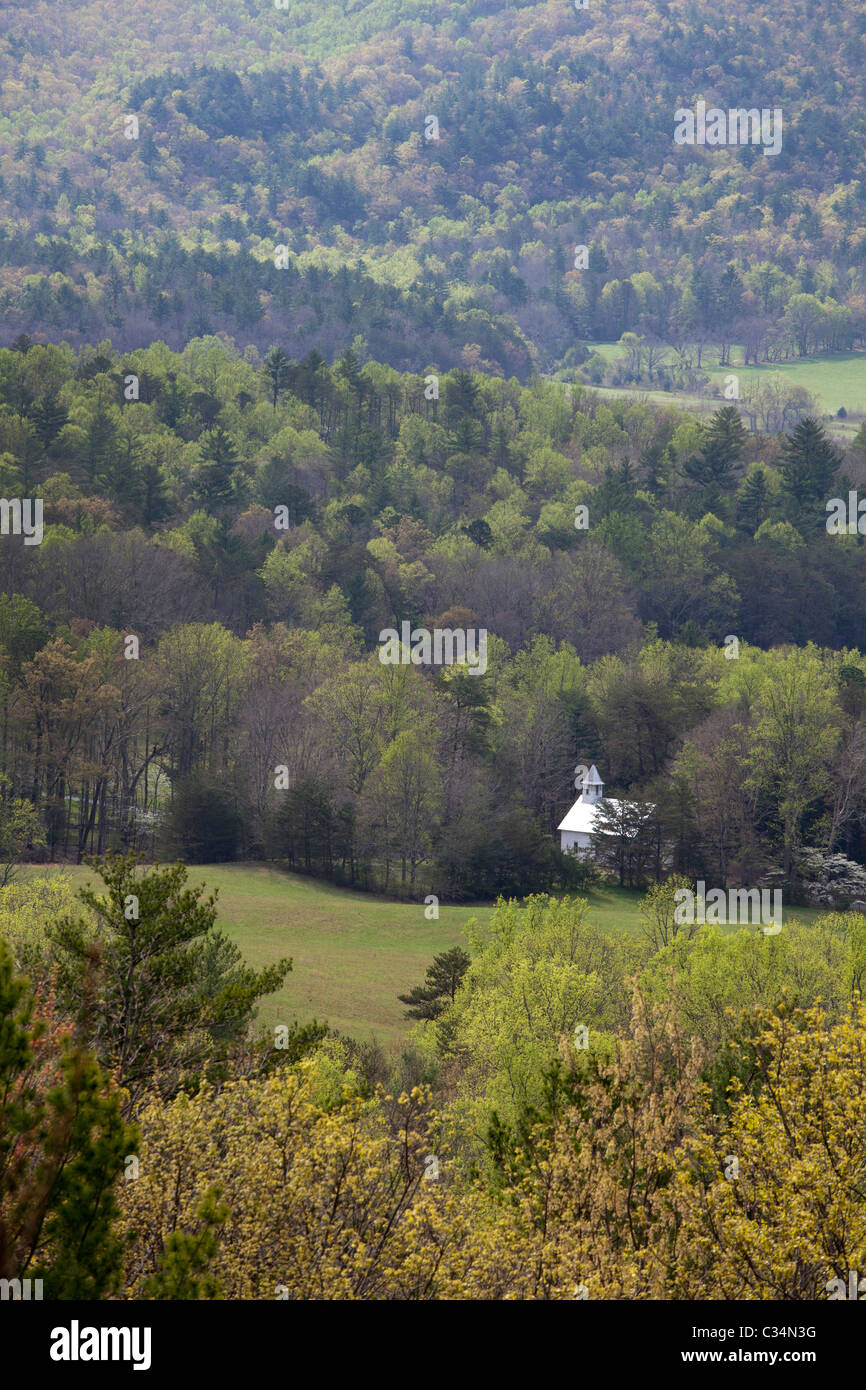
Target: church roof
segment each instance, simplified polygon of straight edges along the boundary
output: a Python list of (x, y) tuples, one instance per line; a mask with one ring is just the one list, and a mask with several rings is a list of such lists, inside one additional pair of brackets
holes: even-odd
[[(604, 786), (597, 768), (593, 763), (582, 784), (580, 795), (570, 808), (556, 830), (593, 835), (597, 818), (602, 807), (616, 813), (622, 804), (620, 800), (603, 796), (600, 791)], [(646, 809), (643, 818), (654, 810), (654, 803), (645, 803)]]
[(592, 833), (597, 815), (602, 806), (616, 810), (620, 804), (618, 800), (611, 798), (605, 798), (594, 800), (590, 800), (580, 797), (572, 806), (557, 828), (560, 831)]

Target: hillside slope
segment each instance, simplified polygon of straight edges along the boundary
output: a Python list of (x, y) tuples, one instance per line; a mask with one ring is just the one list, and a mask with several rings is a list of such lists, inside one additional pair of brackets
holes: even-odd
[[(383, 0), (370, 5), (161, 2), (127, 12), (105, 4), (9, 6), (0, 20), (3, 125), (0, 129), (0, 295), (8, 343), (20, 332), (75, 344), (108, 337), (127, 350), (161, 337), (175, 348), (201, 333), (227, 331), (241, 343), (280, 344), (295, 358), (315, 347), (333, 357), (351, 343), (403, 370), (468, 365), (517, 376), (582, 360), (581, 341), (610, 340), (629, 330), (677, 345), (741, 343), (757, 359), (859, 346), (866, 331), (866, 184), (863, 177), (866, 17), (833, 0), (818, 13), (804, 0), (782, 0), (769, 19), (737, 0), (718, 16), (683, 0), (610, 0), (578, 12), (561, 0), (539, 5), (475, 3), (437, 7)], [(756, 146), (714, 148), (674, 144), (674, 112), (697, 101), (783, 110), (782, 152), (769, 158)], [(693, 350), (677, 358), (674, 386), (701, 368)], [(587, 268), (573, 268), (578, 244), (590, 248)]]

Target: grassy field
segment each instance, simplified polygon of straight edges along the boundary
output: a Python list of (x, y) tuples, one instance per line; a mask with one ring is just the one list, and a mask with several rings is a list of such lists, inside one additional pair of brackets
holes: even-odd
[[(866, 412), (866, 352), (841, 353), (774, 364), (743, 367), (741, 350), (734, 349), (732, 366), (719, 368), (713, 354), (704, 353), (704, 368), (720, 395), (725, 376), (732, 371), (739, 375), (742, 386), (767, 375), (778, 374), (793, 386), (802, 386), (814, 393), (824, 413), (833, 414), (843, 406), (851, 417), (862, 417)], [(661, 405), (670, 405), (700, 413), (712, 413), (723, 401), (712, 395), (608, 387), (597, 388), (602, 394), (635, 396)], [(859, 427), (860, 418), (832, 421), (832, 433), (841, 439), (851, 439)], [(624, 356), (624, 351), (615, 343), (591, 345), (592, 349), (610, 363)]]
[[(294, 965), (281, 991), (261, 1002), (259, 1020), (266, 1025), (318, 1019), (356, 1037), (394, 1043), (406, 1035), (407, 1026), (397, 995), (422, 982), (433, 955), (465, 942), (463, 928), (471, 916), (488, 917), (491, 907), (441, 906), (438, 922), (425, 919), (423, 903), (397, 903), (284, 872), (270, 865), (222, 864), (191, 866), (188, 880), (218, 891), (218, 924), (238, 945), (249, 963), (259, 968), (283, 956), (291, 956)], [(76, 886), (91, 881), (98, 890), (102, 885), (91, 869), (76, 866), (66, 868)]]
[[(234, 864), (193, 866), (189, 881), (218, 890), (218, 922), (252, 965), (260, 968), (286, 954), (293, 958), (293, 969), (282, 990), (262, 1002), (259, 1019), (265, 1026), (317, 1018), (356, 1038), (375, 1039), (386, 1046), (400, 1043), (410, 1027), (397, 996), (422, 980), (433, 955), (465, 942), (465, 928), (470, 918), (488, 920), (493, 905), (441, 906), (438, 922), (425, 919), (423, 903), (399, 903), (354, 892), (284, 872), (271, 865)], [(640, 929), (639, 908), (641, 892), (606, 888), (588, 893), (592, 917), (603, 929), (635, 933)], [(102, 886), (91, 869), (70, 866), (67, 871), (76, 886), (89, 881)], [(814, 910), (798, 909), (792, 915), (811, 921), (818, 914)]]

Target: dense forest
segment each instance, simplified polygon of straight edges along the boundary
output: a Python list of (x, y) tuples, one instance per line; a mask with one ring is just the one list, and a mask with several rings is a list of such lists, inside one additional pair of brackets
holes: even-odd
[[(653, 797), (658, 813), (627, 879), (642, 882), (667, 843), (684, 870), (736, 863), (745, 875), (780, 862), (791, 879), (802, 836), (827, 848), (860, 847), (861, 776), (844, 772), (863, 739), (866, 555), (860, 536), (828, 534), (827, 502), (864, 474), (861, 450), (842, 455), (810, 417), (786, 437), (747, 436), (736, 408), (721, 407), (708, 423), (535, 380), (529, 387), (458, 369), (429, 385), (346, 351), (332, 368), (316, 353), (297, 363), (276, 347), (261, 361), (209, 337), (174, 355), (163, 343), (132, 354), (25, 345), (0, 351), (0, 434), (6, 491), (39, 491), (44, 503), (43, 543), (5, 537), (0, 618), (3, 688), (2, 770), (10, 802), (35, 808), (48, 858), (114, 849), (172, 850), (199, 861), (265, 855), (351, 882), (413, 891), (430, 884), (457, 897), (548, 888), (579, 872), (553, 849), (551, 834), (573, 795), (575, 765), (596, 760), (610, 788)], [(382, 663), (381, 634), (404, 624), (487, 632), (487, 670)], [(770, 692), (783, 680), (803, 719), (783, 775), (757, 732), (774, 719)], [(780, 775), (799, 788), (796, 813), (775, 813)], [(723, 793), (739, 810), (717, 823), (710, 808)], [(724, 765), (724, 792), (711, 769)]]
[[(855, 388), (866, 341), (866, 16), (840, 0), (704, 7), (692, 0), (464, 0), (435, 7), (417, 0), (153, 0), (141, 7), (15, 0), (0, 19), (0, 1300), (105, 1300), (112, 1323), (152, 1320), (117, 1303), (182, 1301), (184, 1371), (200, 1370), (195, 1345), (269, 1348), (221, 1312), (217, 1337), (191, 1302), (571, 1300), (684, 1303), (810, 1302), (866, 1298), (866, 517), (866, 397)], [(776, 113), (777, 147), (677, 143), (674, 113), (704, 104)], [(844, 352), (852, 400), (828, 414), (801, 358)], [(585, 854), (561, 849), (557, 826), (596, 775), (602, 776)], [(706, 389), (714, 368), (770, 366), (737, 390)], [(343, 971), (358, 1014), (322, 1011), (322, 991)], [(772, 918), (739, 912), (754, 896), (784, 905)]]
[[(670, 349), (663, 366), (650, 359), (630, 375), (672, 387), (699, 383), (705, 348), (725, 360), (736, 343), (749, 363), (863, 345), (866, 328), (866, 178), (864, 174), (866, 17), (838, 0), (816, 8), (805, 0), (779, 0), (770, 19), (742, 0), (717, 12), (688, 0), (609, 0), (604, 4), (447, 3), (432, 17), (416, 3), (273, 5), (260, 0), (161, 1), (158, 32), (138, 34), (147, 21), (95, 1), (70, 5), (8, 6), (0, 23), (3, 103), (10, 115), (0, 138), (0, 303), (8, 323), (44, 339), (140, 348), (159, 338), (180, 349), (189, 339), (223, 331), (264, 350), (277, 340), (297, 359), (315, 347), (331, 360), (350, 345), (405, 371), (463, 366), (519, 378), (588, 360), (586, 343), (630, 334)], [(756, 145), (719, 149), (674, 144), (674, 112), (697, 100), (783, 111), (782, 149), (770, 158)], [(588, 249), (587, 265), (574, 268), (579, 245)]]

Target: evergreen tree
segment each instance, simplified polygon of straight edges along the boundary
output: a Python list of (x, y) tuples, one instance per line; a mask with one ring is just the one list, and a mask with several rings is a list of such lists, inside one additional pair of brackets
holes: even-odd
[(123, 431), (101, 467), (96, 480), (101, 490), (124, 511), (132, 515), (138, 512), (142, 499), (142, 482), (139, 463), (140, 447), (138, 439), (129, 431)]
[(122, 1122), (119, 1094), (105, 1078), (91, 1055), (57, 1028), (51, 1015), (37, 1016), (35, 997), (26, 980), (14, 974), (12, 958), (5, 942), (0, 939), (0, 1279), (43, 1279), (44, 1297), (94, 1299), (118, 1290), (123, 1248), (113, 1228), (118, 1211), (114, 1186), (137, 1142), (136, 1131)]
[(141, 519), (144, 526), (150, 528), (166, 517), (171, 509), (167, 496), (162, 471), (158, 461), (148, 461), (142, 465), (140, 478), (141, 512)]
[(178, 781), (174, 786), (168, 826), (168, 836), (174, 850), (188, 863), (229, 862), (236, 858), (240, 831), (240, 820), (231, 791), (209, 774), (194, 773)]
[(620, 886), (642, 886), (651, 876), (659, 861), (659, 828), (652, 807), (643, 801), (624, 798), (617, 801), (605, 800), (598, 805), (592, 836), (593, 850), (598, 863), (618, 873)]
[(508, 430), (503, 421), (499, 420), (495, 425), (491, 435), (489, 455), (497, 467), (502, 467), (509, 471), (512, 463), (511, 443)]
[(483, 519), (477, 519), (462, 528), (473, 542), (483, 549), (489, 550), (493, 543), (493, 533), (488, 523)]
[(280, 392), (288, 387), (289, 381), (289, 360), (281, 347), (274, 345), (264, 360), (263, 370), (268, 381), (274, 411), (276, 409)]
[(344, 351), (337, 364), (337, 372), (346, 382), (350, 389), (357, 392), (361, 389), (360, 364), (356, 354), (350, 346)]
[(669, 485), (671, 469), (666, 447), (660, 438), (650, 442), (642, 451), (638, 460), (642, 486), (655, 497), (660, 496)]
[(224, 507), (233, 499), (233, 472), (238, 466), (238, 460), (232, 440), (221, 425), (203, 434), (200, 441), (201, 462), (197, 471), (195, 489), (196, 499), (201, 502), (210, 510), (216, 511)]
[(718, 324), (729, 325), (741, 311), (744, 286), (734, 266), (730, 264), (723, 273), (716, 288), (715, 301), (715, 313)]
[(738, 516), (745, 522), (753, 533), (757, 530), (766, 518), (768, 510), (768, 491), (766, 471), (763, 467), (757, 467), (750, 472), (744, 480), (737, 497)]
[(314, 347), (298, 364), (289, 366), (289, 387), (304, 403), (319, 408), (325, 388), (325, 381), (328, 377), (326, 361)]
[(453, 1002), (457, 990), (471, 962), (470, 958), (459, 946), (434, 957), (432, 964), (428, 967), (424, 984), (413, 988), (406, 994), (397, 997), (408, 1006), (403, 1016), (418, 1020), (432, 1020), (438, 1017), (448, 1002)]
[(217, 1233), (229, 1214), (229, 1207), (220, 1203), (221, 1189), (219, 1184), (215, 1184), (206, 1191), (197, 1211), (196, 1231), (175, 1230), (168, 1236), (157, 1271), (143, 1281), (142, 1294), (145, 1299), (157, 1301), (182, 1301), (213, 1300), (221, 1297), (221, 1289), (218, 1281), (210, 1272), (210, 1267), (219, 1247)]
[(787, 501), (790, 519), (796, 524), (805, 524), (809, 529), (823, 525), (826, 519), (825, 504), (830, 497), (834, 477), (843, 459), (829, 440), (822, 425), (813, 417), (806, 417), (797, 426), (793, 433), (783, 442), (780, 469), (783, 491)]
[(602, 482), (596, 487), (592, 500), (593, 515), (600, 521), (612, 513), (627, 513), (634, 510), (635, 499), (634, 494), (637, 485), (633, 467), (627, 457), (616, 467), (609, 464), (605, 465)]
[[(108, 857), (89, 861), (103, 879), (108, 891), (100, 895), (87, 886), (77, 894), (90, 913), (89, 917), (64, 917), (49, 931), (59, 958), (58, 992), (69, 1010), (77, 1014), (104, 1065), (111, 1068), (134, 1102), (144, 1088), (155, 1083), (170, 1094), (215, 1055), (217, 1037), (243, 1037), (257, 999), (279, 988), (292, 963), (284, 958), (259, 973), (244, 966), (237, 953), (214, 951), (216, 908), (213, 894), (202, 902), (203, 886), (187, 887), (187, 868), (180, 863), (137, 872), (134, 855)], [(88, 990), (86, 980), (96, 958), (100, 975), (98, 991)]]
[(45, 449), (49, 448), (67, 422), (68, 418), (68, 412), (64, 406), (53, 397), (46, 397), (34, 406), (31, 415), (36, 425)]
[(463, 417), (475, 418), (478, 404), (478, 388), (471, 373), (459, 368), (450, 374), (445, 383), (445, 421), (448, 428), (455, 428)]
[(730, 405), (718, 409), (711, 418), (707, 430), (707, 444), (704, 449), (715, 460), (719, 460), (719, 466), (729, 466), (741, 457), (748, 438), (740, 413), (735, 406)]
[(705, 431), (705, 441), (698, 455), (694, 456), (683, 464), (683, 474), (702, 488), (701, 506), (710, 509), (718, 502), (722, 495), (731, 490), (734, 480), (734, 466), (741, 456), (747, 437), (739, 412), (731, 405), (716, 410)]

